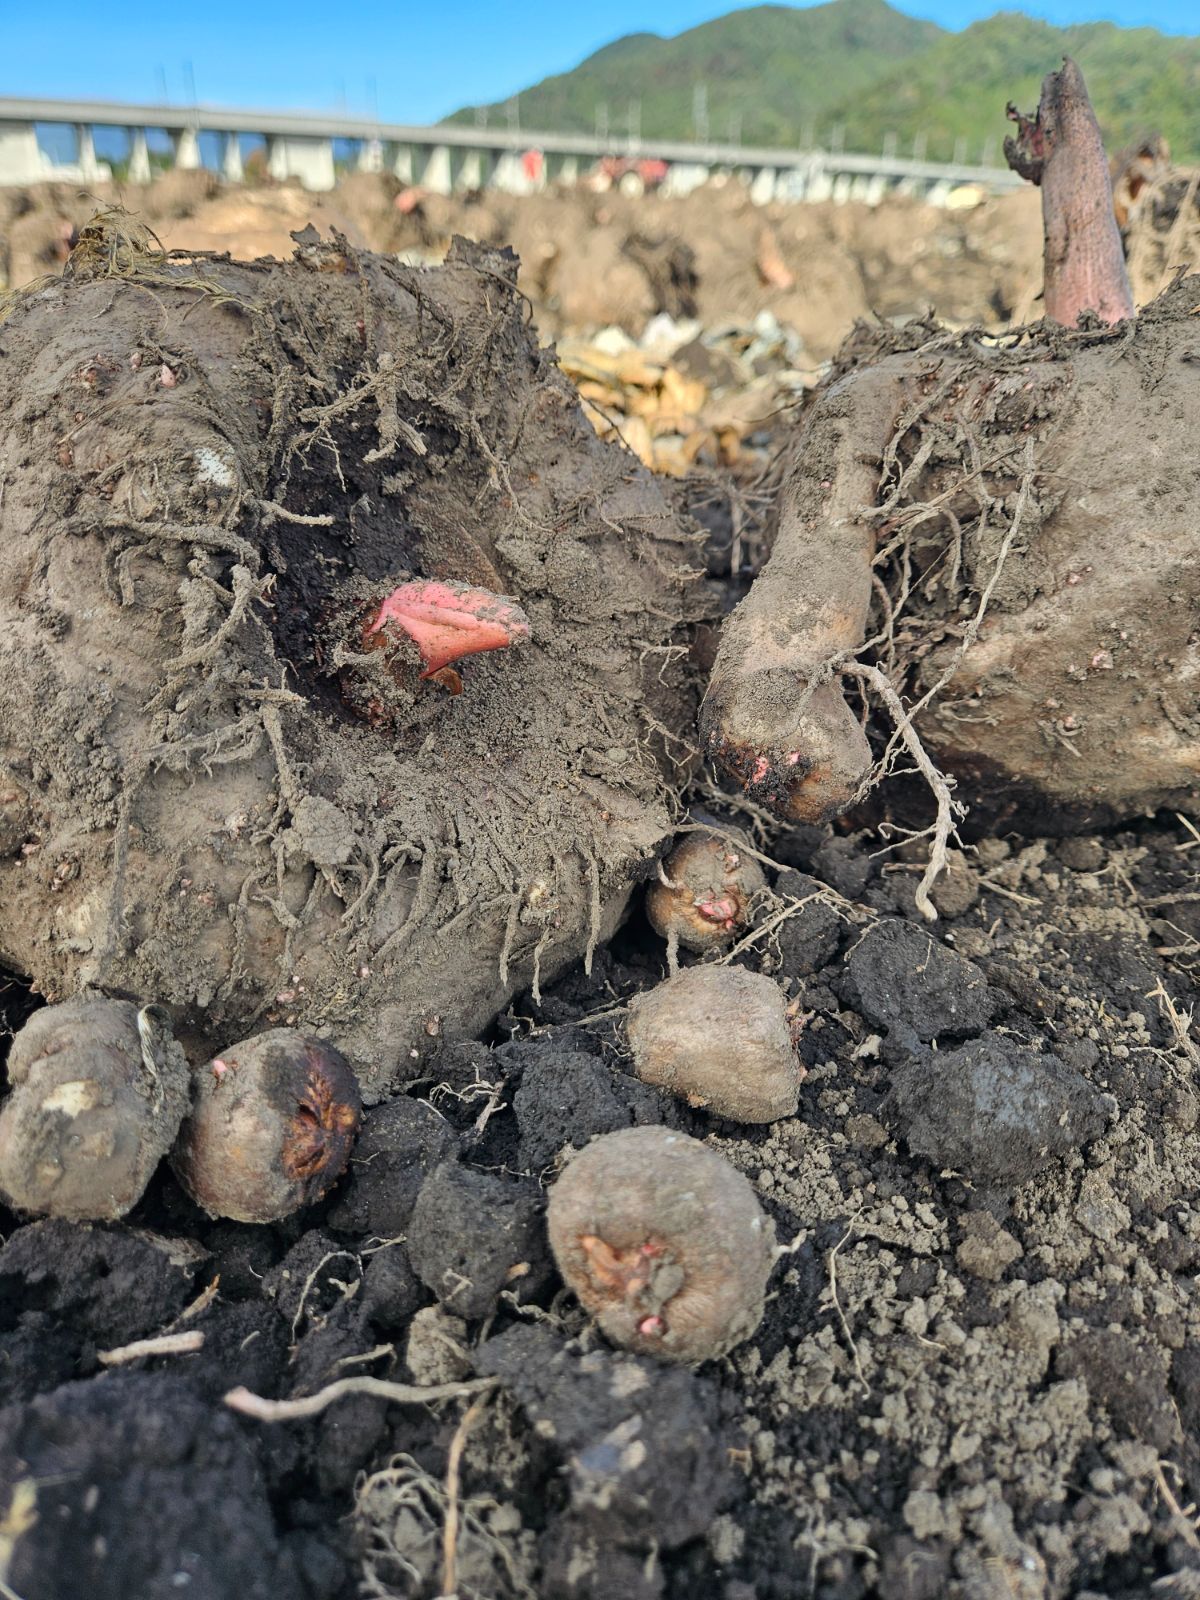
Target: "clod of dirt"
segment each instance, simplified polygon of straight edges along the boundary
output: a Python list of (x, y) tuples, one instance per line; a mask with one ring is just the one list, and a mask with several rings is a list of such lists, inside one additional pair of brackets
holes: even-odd
[(781, 898), (799, 903), (797, 908), (778, 928), (775, 935), (780, 957), (779, 970), (783, 976), (794, 978), (813, 975), (836, 957), (847, 931), (847, 922), (831, 902), (829, 894), (816, 879), (791, 869), (779, 874), (774, 891)]
[(646, 913), (655, 930), (672, 945), (700, 952), (728, 943), (749, 918), (752, 899), (766, 884), (759, 862), (729, 837), (700, 831), (686, 836), (663, 861), (663, 879), (652, 883), (646, 893)]
[(538, 1600), (660, 1600), (664, 1592), (664, 1574), (655, 1552), (624, 1549), (588, 1533), (573, 1517), (558, 1517), (541, 1541), (539, 1552), (542, 1565), (542, 1595)]
[(469, 1319), (479, 1319), (492, 1311), (502, 1290), (511, 1289), (522, 1299), (535, 1292), (548, 1275), (549, 1266), (542, 1215), (542, 1197), (536, 1183), (503, 1179), (446, 1161), (436, 1168), (423, 1183), (408, 1229), (409, 1253), (416, 1273), (450, 1313)]
[(893, 1071), (890, 1108), (894, 1123), (914, 1155), (925, 1157), (939, 1167), (956, 1171), (980, 1186), (1018, 1186), (1058, 1159), (1080, 1150), (1103, 1131), (1107, 1120), (1101, 1097), (1088, 1080), (1052, 1055), (1042, 1054), (994, 1032), (951, 1051), (935, 1051), (912, 1057)]
[(742, 1123), (766, 1123), (795, 1114), (803, 1071), (796, 1056), (782, 991), (773, 980), (737, 966), (696, 966), (680, 972), (632, 1001), (626, 1031), (637, 1074), (642, 1081), (680, 1096), (690, 1104)]
[[(694, 717), (695, 673), (676, 647), (707, 606), (689, 559), (699, 539), (662, 487), (620, 446), (596, 438), (573, 388), (527, 324), (513, 255), (458, 240), (444, 266), (429, 271), (306, 235), (290, 263), (172, 262), (129, 219), (108, 211), (85, 230), (64, 279), (18, 297), (6, 316), (0, 371), (0, 714), (5, 760), (37, 802), (35, 866), (0, 856), (0, 961), (60, 994), (90, 981), (163, 1000), (195, 1060), (262, 1025), (320, 1029), (354, 1065), (370, 1101), (416, 1079), (437, 1038), (480, 1033), (509, 999), (597, 950), (622, 920), (630, 892), (668, 840), (688, 766), (665, 747)], [(361, 639), (362, 609), (406, 582), (453, 584), (513, 597), (530, 623), (523, 647), (471, 656), (459, 695), (416, 671), (400, 685)], [(372, 726), (343, 697), (348, 677), (381, 712)]]
[(114, 1230), (48, 1219), (15, 1230), (0, 1249), (0, 1399), (24, 1398), (89, 1369), (97, 1351), (114, 1348), (161, 1331), (180, 1314), (191, 1294), (195, 1265), (173, 1253), (171, 1241), (122, 1229)]
[(751, 1335), (762, 1318), (766, 1285), (776, 1257), (774, 1235), (747, 1179), (718, 1154), (696, 1140), (664, 1128), (646, 1126), (601, 1136), (574, 1158), (552, 1188), (547, 1213), (550, 1245), (565, 1281), (612, 1342), (640, 1353), (691, 1365), (720, 1355)]
[(848, 900), (858, 900), (872, 876), (873, 864), (867, 851), (859, 848), (849, 839), (835, 835), (823, 841), (811, 854), (811, 867), (816, 876)]
[(0, 1504), (6, 1508), (0, 1543), (0, 1571), (9, 1590), (27, 1600), (62, 1600), (68, 1594), (98, 1600), (162, 1599), (185, 1592), (191, 1600), (274, 1600), (281, 1595), (309, 1594), (290, 1551), (276, 1533), (264, 1485), (251, 1444), (232, 1415), (199, 1399), (184, 1381), (164, 1376), (117, 1373), (90, 1381), (67, 1384), (29, 1403), (0, 1409)]
[(324, 1042), (281, 1027), (236, 1044), (198, 1072), (193, 1105), (172, 1156), (172, 1166), (191, 1198), (212, 1216), (262, 1223), (282, 1218), (320, 1198), (340, 1176), (350, 1156), (361, 1115), (361, 1101), (355, 1076), (339, 1053)]
[(566, 1149), (582, 1149), (594, 1135), (612, 1132), (632, 1126), (663, 1125), (669, 1098), (595, 1057), (572, 1051), (538, 1052), (522, 1070), (521, 1079), (512, 1101), (520, 1132), (517, 1157), (523, 1171), (540, 1174)]
[(1118, 1329), (1093, 1329), (1082, 1334), (1060, 1349), (1054, 1362), (1058, 1378), (1083, 1377), (1093, 1403), (1104, 1406), (1117, 1429), (1127, 1436), (1149, 1442), (1160, 1455), (1167, 1455), (1181, 1443), (1180, 1417), (1168, 1393), (1168, 1368), (1159, 1345), (1148, 1348)]
[(384, 1246), (376, 1248), (370, 1254), (364, 1275), (361, 1297), (364, 1312), (376, 1329), (385, 1334), (403, 1328), (426, 1299), (425, 1289), (414, 1272), (406, 1249), (400, 1240), (393, 1240)]
[(956, 1249), (955, 1256), (959, 1267), (986, 1282), (998, 1282), (1008, 1267), (1023, 1256), (1022, 1247), (1015, 1237), (1001, 1226), (987, 1210), (965, 1212), (961, 1220), (963, 1236)]
[(964, 957), (946, 949), (921, 928), (896, 919), (882, 919), (867, 930), (846, 958), (845, 981), (846, 997), (873, 1028), (889, 1029), (903, 1023), (925, 1042), (945, 1035), (972, 1036), (985, 1030), (997, 1010), (998, 1000), (981, 970)]
[(141, 1009), (127, 1001), (79, 1000), (42, 1008), (28, 1020), (13, 1041), (7, 1068), (12, 1092), (0, 1111), (0, 1191), (20, 1210), (74, 1220), (113, 1220), (126, 1214), (141, 1197), (157, 1165), (173, 1143), (187, 1107), (189, 1075), (185, 1057), (155, 1008)]
[(342, 1232), (385, 1239), (400, 1237), (406, 1232), (423, 1181), (436, 1166), (457, 1152), (458, 1140), (453, 1127), (429, 1105), (407, 1097), (398, 1097), (368, 1110), (342, 1186), (328, 1215), (329, 1226)]
[(514, 1395), (537, 1432), (568, 1468), (570, 1503), (576, 1521), (597, 1537), (616, 1546), (671, 1549), (703, 1533), (730, 1490), (728, 1460), (719, 1432), (715, 1390), (702, 1379), (681, 1370), (666, 1371), (651, 1362), (602, 1350), (581, 1354), (546, 1327), (518, 1326), (487, 1342), (478, 1353), (479, 1371), (499, 1376)]

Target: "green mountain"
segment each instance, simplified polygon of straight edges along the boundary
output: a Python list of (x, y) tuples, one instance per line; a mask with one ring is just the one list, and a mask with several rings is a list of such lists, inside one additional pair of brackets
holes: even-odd
[(1150, 28), (1125, 29), (1106, 22), (1057, 28), (1015, 12), (1002, 12), (957, 34), (944, 35), (915, 60), (879, 76), (853, 104), (840, 110), (847, 126), (847, 148), (878, 149), (887, 132), (898, 133), (902, 148), (924, 132), (931, 158), (951, 152), (958, 138), (965, 138), (974, 159), (989, 138), (997, 155), (1005, 132), (1004, 107), (1010, 99), (1026, 112), (1036, 110), (1042, 78), (1068, 54), (1079, 62), (1110, 153), (1152, 133), (1164, 135), (1176, 160), (1200, 160), (1200, 38), (1167, 37)]
[[(627, 36), (595, 53), (571, 72), (546, 79), (518, 96), (522, 127), (593, 133), (606, 113), (609, 129), (624, 134), (639, 117), (642, 137), (737, 139), (747, 143), (796, 145), (812, 123), (818, 132), (835, 107), (856, 97), (897, 62), (912, 59), (944, 37), (938, 25), (909, 18), (879, 0), (836, 0), (806, 10), (769, 4), (732, 13), (669, 39), (646, 33)], [(508, 109), (504, 103), (486, 108), (490, 120), (503, 123)], [(473, 121), (472, 108), (448, 120)]]
[[(1081, 63), (1109, 150), (1160, 132), (1180, 161), (1200, 161), (1200, 38), (1167, 37), (1150, 28), (1127, 29), (1103, 22), (1059, 29), (1016, 12), (1001, 12), (956, 34), (906, 16), (880, 0), (834, 0), (806, 10), (770, 4), (732, 13), (669, 39), (647, 33), (628, 35), (598, 51), (571, 72), (547, 78), (518, 96), (520, 124), (531, 129), (592, 132), (604, 124), (620, 135), (639, 125), (643, 138), (710, 138), (786, 147), (841, 135), (846, 149), (877, 151), (894, 134), (902, 151), (923, 146), (930, 159), (949, 158), (962, 140), (973, 161), (985, 152), (996, 161), (1007, 126), (1003, 109), (1010, 98), (1024, 110), (1035, 110), (1042, 77), (1069, 53)], [(489, 121), (504, 123), (510, 113), (509, 102), (483, 108)], [(448, 120), (472, 122), (478, 113), (471, 107)]]

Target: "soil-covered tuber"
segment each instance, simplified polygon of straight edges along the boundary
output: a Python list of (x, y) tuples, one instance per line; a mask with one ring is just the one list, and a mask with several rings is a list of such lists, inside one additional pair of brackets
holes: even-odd
[[(353, 1065), (371, 1101), (415, 1077), (442, 1032), (479, 1033), (517, 991), (544, 983), (608, 939), (667, 839), (689, 771), (666, 747), (695, 717), (695, 674), (678, 645), (707, 606), (689, 560), (697, 538), (658, 481), (587, 423), (576, 391), (528, 326), (513, 256), (458, 239), (443, 267), (419, 268), (306, 233), (292, 262), (171, 261), (128, 217), (108, 211), (83, 233), (66, 276), (6, 305), (0, 381), (0, 762), (14, 773), (0, 819), (0, 961), (51, 993), (91, 984), (161, 997), (192, 1060), (268, 1026), (320, 1027)], [(458, 694), (451, 663), (469, 653)]]
[(651, 884), (646, 894), (646, 911), (653, 928), (669, 942), (700, 953), (728, 942), (748, 920), (753, 896), (762, 889), (766, 880), (757, 861), (731, 837), (706, 832), (687, 834), (662, 863), (665, 878)]
[(766, 1285), (775, 1259), (774, 1235), (747, 1179), (719, 1155), (700, 1142), (666, 1128), (649, 1126), (602, 1135), (574, 1158), (552, 1188), (546, 1217), (552, 1250), (565, 1281), (612, 1342), (639, 1353), (689, 1365), (720, 1356), (751, 1335), (762, 1318)]
[(735, 966), (697, 966), (684, 970), (636, 998), (631, 1005), (626, 1032), (639, 1079), (682, 1096), (691, 1104), (744, 1123), (767, 1123), (796, 1113), (802, 1070), (795, 1052), (782, 991), (772, 979)]
[(140, 1009), (130, 1001), (75, 1000), (36, 1011), (14, 1038), (7, 1067), (11, 1092), (0, 1111), (0, 1191), (19, 1210), (70, 1220), (111, 1220), (124, 1216), (140, 1199), (158, 1163), (171, 1147), (187, 1107), (189, 1075), (184, 1053), (171, 1036), (157, 1007)]
[(326, 1042), (284, 1028), (266, 1031), (232, 1047), (199, 1071), (193, 1106), (172, 1156), (172, 1167), (192, 1199), (211, 1215), (261, 1224), (276, 1220), (318, 1200), (345, 1170), (360, 1122), (361, 1101), (356, 1078), (343, 1057)]
[[(943, 855), (961, 800), (970, 806), (973, 826), (1012, 823), (1065, 832), (1163, 808), (1195, 810), (1199, 801), (1194, 619), (1200, 596), (1190, 461), (1200, 375), (1193, 357), (1196, 281), (1172, 289), (1123, 331), (1118, 361), (1111, 327), (1073, 327), (1087, 308), (1108, 324), (1131, 313), (1103, 152), (1079, 68), (1070, 62), (1046, 80), (1037, 120), (1023, 119), (1009, 157), (1043, 185), (1047, 322), (1002, 349), (931, 327), (854, 332), (804, 415), (781, 486), (771, 558), (725, 626), (700, 720), (705, 746), (753, 800), (797, 821), (820, 822), (847, 808), (904, 751), (936, 797), (931, 873)], [(917, 902), (930, 915), (926, 881)], [(1152, 394), (1140, 373), (1156, 373)], [(874, 725), (863, 699), (879, 707)]]

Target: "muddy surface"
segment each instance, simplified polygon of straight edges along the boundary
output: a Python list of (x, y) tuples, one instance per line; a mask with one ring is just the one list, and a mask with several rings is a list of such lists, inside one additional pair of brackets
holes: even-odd
[[(664, 949), (638, 909), (585, 975), (577, 968), (535, 1002), (522, 995), (486, 1041), (444, 1039), (409, 1092), (373, 1108), (347, 1179), (315, 1212), (269, 1228), (212, 1222), (193, 1209), (165, 1168), (124, 1225), (5, 1222), (0, 1259), (0, 1576), (24, 1600), (129, 1595), (419, 1596), (443, 1592), (448, 1485), (456, 1478), (458, 1593), (474, 1596), (957, 1597), (1190, 1594), (1200, 1562), (1192, 1505), (1200, 1477), (1200, 1320), (1193, 1283), (1200, 1266), (1200, 1096), (1190, 1012), (1196, 1001), (1195, 830), (1166, 815), (1120, 832), (1055, 841), (991, 839), (954, 864), (932, 929), (913, 912), (914, 870), (865, 833), (844, 837), (804, 828), (759, 837), (777, 898), (738, 963), (774, 976), (801, 1005), (804, 1078), (797, 1116), (750, 1131), (665, 1098), (630, 1077), (623, 1007), (664, 972)], [(607, 1349), (560, 1286), (544, 1244), (543, 1191), (564, 1151), (598, 1133), (656, 1120), (704, 1137), (748, 1176), (786, 1244), (762, 1327), (745, 1346), (691, 1373)], [(220, 1397), (237, 1383), (270, 1397), (309, 1394), (338, 1377), (362, 1373), (427, 1384), (497, 1377), (487, 1396), (412, 1406), (354, 1394), (309, 1420), (264, 1424), (232, 1415)], [(102, 1354), (170, 1329), (204, 1333), (199, 1352), (102, 1366)], [(1, 997), (12, 1024), (35, 1002), (12, 980)]]

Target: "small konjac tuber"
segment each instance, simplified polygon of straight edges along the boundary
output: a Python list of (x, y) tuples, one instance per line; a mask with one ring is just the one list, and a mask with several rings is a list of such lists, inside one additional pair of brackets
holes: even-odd
[(700, 953), (728, 942), (749, 919), (750, 903), (766, 882), (758, 862), (732, 838), (705, 831), (686, 835), (663, 862), (664, 878), (651, 884), (646, 895), (646, 913), (654, 929), (669, 942)]
[(171, 1164), (190, 1197), (211, 1215), (257, 1224), (277, 1220), (319, 1199), (346, 1168), (362, 1114), (357, 1078), (341, 1055), (327, 1043), (284, 1027), (261, 1033), (228, 1049), (199, 1071), (192, 1112), (183, 1125)]
[(697, 966), (684, 970), (636, 998), (631, 1005), (626, 1033), (640, 1080), (683, 1097), (691, 1104), (744, 1123), (764, 1123), (795, 1114), (803, 1071), (796, 1056), (782, 990), (772, 979), (734, 966)]
[(189, 1074), (183, 1051), (170, 1034), (157, 1008), (140, 1008), (128, 1000), (75, 1000), (46, 1007), (33, 1014), (14, 1038), (8, 1062), (10, 1094), (0, 1110), (0, 1191), (19, 1210), (70, 1220), (112, 1220), (124, 1216), (141, 1197), (157, 1165), (171, 1147), (187, 1107)]
[(754, 1333), (762, 1317), (766, 1284), (776, 1256), (774, 1234), (747, 1179), (722, 1157), (697, 1140), (663, 1127), (643, 1126), (600, 1136), (572, 1160), (551, 1190), (547, 1214), (550, 1243), (562, 1277), (607, 1336), (619, 1346), (670, 1361), (692, 1364), (720, 1356)]

